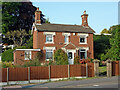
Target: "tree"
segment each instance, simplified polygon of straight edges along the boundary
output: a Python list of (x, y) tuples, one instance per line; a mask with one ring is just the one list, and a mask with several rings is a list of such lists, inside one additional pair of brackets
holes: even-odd
[(60, 49), (56, 51), (54, 55), (55, 63), (58, 65), (64, 65), (68, 64), (68, 57), (66, 53), (61, 49)]
[(109, 33), (109, 29), (108, 31), (106, 28), (102, 30), (101, 33), (101, 34), (106, 33), (108, 34)]
[[(31, 30), (34, 20), (35, 14), (36, 9), (37, 9), (36, 7), (32, 5), (32, 2), (28, 1), (30, 2), (3, 2), (2, 5), (2, 29), (4, 34), (9, 31), (16, 30), (20, 30), (25, 29), (28, 34), (30, 29)], [(44, 15), (42, 13), (41, 16), (41, 23), (45, 23)]]
[[(19, 30), (25, 30), (29, 35), (29, 30), (30, 32), (32, 27), (34, 20), (35, 22), (34, 16), (35, 18), (35, 12), (37, 8), (31, 4), (33, 3), (29, 1), (30, 2), (3, 2), (2, 5), (2, 9), (1, 8), (0, 10), (2, 10), (2, 29), (3, 34), (6, 34), (9, 30), (9, 32), (12, 31), (17, 30), (21, 31)], [(7, 43), (9, 44), (12, 42), (7, 40), (9, 39), (4, 38), (2, 39), (3, 43)], [(41, 23), (45, 23), (44, 15), (42, 13), (41, 16)], [(30, 36), (26, 37), (26, 41), (30, 38), (28, 37)]]
[(25, 47), (29, 48), (30, 49), (34, 48), (33, 47), (33, 36), (31, 36), (29, 40), (26, 42)]
[(10, 31), (8, 31), (6, 34), (6, 38), (7, 38), (12, 41), (13, 41), (14, 45), (17, 46), (22, 46), (24, 43), (26, 35), (27, 37), (28, 35), (25, 30), (20, 30), (22, 31), (16, 30), (13, 31), (8, 32)]
[(110, 39), (110, 43), (111, 47), (105, 55), (104, 57), (107, 59), (116, 60), (120, 60), (120, 35), (119, 37), (120, 33), (120, 25), (116, 25), (115, 27), (114, 25), (114, 29), (113, 27), (111, 34), (112, 32), (112, 35)]
[(106, 54), (107, 50), (110, 49), (110, 41), (109, 40), (110, 36), (100, 35), (95, 35), (93, 36), (94, 44), (94, 58), (99, 59), (101, 59), (101, 55), (104, 54)]
[(2, 31), (4, 34), (10, 30), (13, 30), (10, 28), (16, 28), (15, 23), (17, 23), (17, 18), (19, 15), (19, 6), (22, 5), (18, 2), (15, 3), (11, 2), (3, 2), (2, 5)]

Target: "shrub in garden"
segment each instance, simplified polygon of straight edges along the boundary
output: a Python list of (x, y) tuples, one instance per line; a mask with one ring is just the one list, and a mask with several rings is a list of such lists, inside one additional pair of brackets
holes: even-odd
[(89, 59), (80, 59), (80, 61), (78, 61), (82, 64), (83, 64), (87, 63), (92, 61)]
[(37, 59), (33, 59), (35, 60), (30, 60), (29, 62), (25, 62), (23, 65), (23, 67), (27, 67), (34, 66), (41, 66), (41, 64), (39, 60)]
[(14, 49), (10, 49), (8, 50), (3, 52), (2, 55), (2, 60), (3, 62), (8, 61), (6, 62), (13, 61), (13, 53)]
[(12, 62), (8, 62), (4, 61), (6, 62), (2, 62), (2, 68), (7, 68), (14, 67), (13, 63)]
[(54, 55), (55, 63), (58, 65), (64, 65), (68, 64), (68, 58), (67, 53), (66, 53), (61, 49), (60, 49), (56, 51)]
[(36, 53), (35, 59), (28, 61), (30, 62), (25, 62), (24, 66), (23, 64), (24, 67), (35, 66), (41, 66), (41, 62), (43, 57), (43, 55), (42, 51), (40, 51)]

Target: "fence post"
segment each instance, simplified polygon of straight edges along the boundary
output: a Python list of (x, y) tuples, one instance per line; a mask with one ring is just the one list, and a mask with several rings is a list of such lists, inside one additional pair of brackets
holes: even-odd
[(86, 62), (86, 77), (88, 77), (88, 64)]
[(9, 85), (9, 68), (7, 68), (7, 85)]
[(51, 66), (49, 64), (49, 82), (51, 79)]
[(30, 83), (30, 67), (28, 67), (28, 83)]
[(107, 60), (106, 62), (107, 64), (107, 77), (111, 77), (112, 75), (112, 61), (111, 60)]
[(68, 78), (70, 78), (70, 65), (68, 63)]
[(99, 63), (100, 61), (96, 59), (97, 60), (92, 61), (94, 62), (94, 73), (95, 77), (99, 76)]

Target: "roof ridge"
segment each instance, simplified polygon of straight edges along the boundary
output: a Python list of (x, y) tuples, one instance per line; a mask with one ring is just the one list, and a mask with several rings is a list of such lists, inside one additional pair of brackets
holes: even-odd
[(56, 25), (60, 25), (69, 26), (81, 26), (83, 25), (78, 25), (66, 24), (61, 24), (49, 23), (43, 23), (46, 24)]

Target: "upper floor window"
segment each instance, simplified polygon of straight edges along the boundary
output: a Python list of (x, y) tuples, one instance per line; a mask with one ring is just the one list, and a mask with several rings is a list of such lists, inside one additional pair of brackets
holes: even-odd
[(46, 43), (53, 43), (53, 35), (52, 34), (48, 34), (47, 36), (46, 34)]
[(80, 36), (80, 44), (87, 44), (87, 40), (86, 36), (82, 35), (84, 36)]
[(87, 44), (87, 37), (90, 35), (87, 33), (78, 33), (79, 38), (80, 36), (79, 43), (80, 44)]
[(31, 60), (31, 51), (25, 51), (25, 58), (24, 56), (25, 60)]
[(64, 42), (65, 44), (69, 43), (69, 36), (72, 34), (68, 33), (62, 33), (63, 36), (64, 34)]
[(69, 38), (66, 34), (64, 37), (65, 37), (64, 40), (65, 43), (68, 43), (69, 42)]

